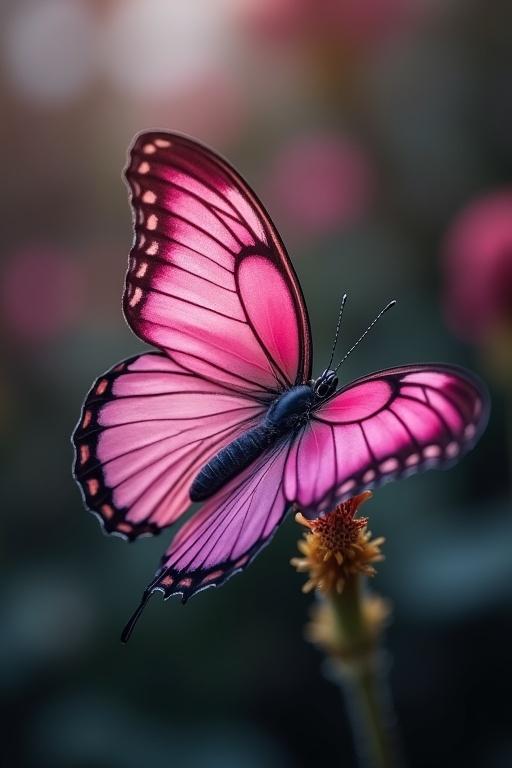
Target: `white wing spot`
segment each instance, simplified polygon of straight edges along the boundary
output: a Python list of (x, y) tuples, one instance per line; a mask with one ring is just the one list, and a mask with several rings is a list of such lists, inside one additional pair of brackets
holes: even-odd
[(144, 233), (140, 233), (138, 238), (138, 242), (137, 244), (139, 248), (142, 248), (144, 245), (146, 241), (146, 237)]
[(151, 214), (148, 218), (146, 224), (147, 229), (151, 231), (156, 229), (156, 228), (158, 224), (158, 219), (156, 215), (155, 214)]
[(464, 431), (464, 435), (466, 439), (470, 440), (471, 439), (475, 436), (476, 432), (476, 428), (474, 424), (468, 424), (465, 429)]
[(89, 493), (93, 496), (96, 495), (99, 489), (99, 483), (97, 479), (93, 478), (88, 480), (87, 479), (87, 484)]
[(148, 263), (144, 261), (142, 262), (141, 262), (138, 269), (136, 273), (136, 278), (140, 278), (144, 277), (148, 267)]
[(145, 154), (153, 154), (156, 152), (156, 148), (154, 144), (149, 143), (145, 145), (144, 144), (143, 151)]
[(418, 464), (420, 460), (420, 457), (418, 453), (414, 453), (407, 457), (406, 461), (405, 462), (406, 466), (414, 466)]
[(132, 296), (129, 301), (129, 307), (133, 307), (139, 302), (142, 297), (142, 291), (140, 287), (136, 287)]
[(98, 395), (103, 395), (106, 390), (108, 385), (108, 381), (106, 379), (102, 379), (96, 388), (96, 392), (94, 392)]
[(133, 190), (136, 197), (139, 197), (141, 192), (141, 188), (139, 183), (135, 181), (132, 182), (133, 186)]
[(158, 252), (158, 243), (154, 240), (148, 247), (146, 250), (146, 254), (152, 256), (157, 254)]
[(153, 204), (155, 203), (157, 198), (155, 193), (151, 190), (147, 190), (143, 195), (141, 200), (145, 203)]
[(429, 445), (423, 449), (423, 454), (426, 459), (438, 458), (442, 452), (440, 445)]
[(369, 483), (373, 481), (375, 479), (376, 475), (375, 471), (373, 469), (369, 469), (363, 476), (363, 479), (362, 477), (364, 483)]
[(459, 454), (460, 450), (460, 448), (457, 442), (453, 441), (453, 442), (449, 443), (447, 447), (446, 448), (446, 456), (449, 458), (454, 458)]
[(170, 141), (165, 139), (157, 138), (154, 142), (156, 146), (157, 146), (161, 148), (167, 148), (171, 146), (171, 142)]
[(144, 161), (143, 162), (139, 164), (138, 169), (137, 169), (140, 174), (146, 174), (150, 171), (150, 166), (148, 162)]
[(354, 479), (350, 479), (343, 484), (340, 489), (340, 492), (343, 494), (353, 489), (356, 485), (356, 483)]
[(396, 471), (399, 467), (399, 463), (397, 459), (392, 457), (382, 462), (379, 466), (379, 470), (384, 473), (388, 473)]

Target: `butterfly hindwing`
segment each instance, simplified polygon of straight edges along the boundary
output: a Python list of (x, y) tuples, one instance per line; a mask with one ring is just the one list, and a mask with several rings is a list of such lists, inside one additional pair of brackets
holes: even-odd
[(76, 451), (75, 476), (82, 489), (87, 506), (100, 517), (106, 530), (132, 538), (145, 533), (155, 533), (174, 522), (190, 504), (189, 487), (196, 474), (211, 456), (258, 421), (266, 407), (252, 398), (234, 392), (218, 384), (198, 378), (161, 353), (154, 352), (136, 356), (118, 364), (96, 381), (85, 401), (80, 421), (73, 436)]
[(375, 488), (385, 482), (432, 468), (447, 468), (472, 448), (484, 430), (488, 417), (488, 397), (483, 385), (472, 375), (460, 368), (441, 365), (416, 365), (386, 370), (357, 380), (337, 393), (316, 410), (311, 420), (294, 441), (285, 471), (285, 492), (288, 499), (295, 502), (307, 513), (315, 515), (328, 511), (337, 503), (367, 489)]
[(166, 598), (181, 594), (183, 602), (196, 593), (210, 587), (219, 586), (236, 573), (244, 569), (270, 540), (281, 522), (289, 506), (284, 494), (282, 480), (289, 449), (288, 442), (282, 442), (232, 481), (218, 494), (204, 504), (200, 511), (182, 526), (162, 559), (162, 564), (156, 576), (144, 593), (141, 604), (130, 620), (123, 634), (123, 639), (127, 640), (142, 609), (153, 592), (161, 590)]

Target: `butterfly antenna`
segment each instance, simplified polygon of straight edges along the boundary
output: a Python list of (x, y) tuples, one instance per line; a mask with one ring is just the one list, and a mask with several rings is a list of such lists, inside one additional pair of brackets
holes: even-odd
[(334, 371), (337, 371), (343, 363), (366, 336), (374, 326), (381, 317), (390, 309), (396, 304), (396, 300), (392, 300), (384, 307), (366, 329), (357, 341), (355, 342), (342, 359)]
[(337, 344), (339, 334), (341, 327), (343, 313), (344, 309), (347, 299), (347, 294), (345, 293), (342, 298), (341, 301), (338, 318), (334, 341), (329, 362), (327, 366), (328, 371), (331, 367), (334, 356)]

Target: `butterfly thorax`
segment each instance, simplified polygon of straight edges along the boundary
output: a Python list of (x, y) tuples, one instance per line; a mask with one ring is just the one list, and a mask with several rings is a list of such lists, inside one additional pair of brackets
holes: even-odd
[(273, 402), (268, 411), (265, 418), (265, 423), (282, 434), (304, 422), (307, 418), (316, 398), (313, 388), (309, 385), (299, 385), (293, 387), (282, 394)]
[(302, 427), (307, 421), (312, 408), (319, 399), (312, 384), (294, 386), (280, 395), (273, 401), (261, 422), (246, 431), (210, 459), (200, 471), (193, 482), (190, 491), (191, 501), (202, 501), (208, 499), (249, 466), (267, 450), (271, 448), (284, 436)]

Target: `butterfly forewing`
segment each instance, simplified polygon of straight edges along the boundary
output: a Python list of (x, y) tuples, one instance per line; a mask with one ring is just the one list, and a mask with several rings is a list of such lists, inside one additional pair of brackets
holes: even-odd
[(126, 281), (124, 311), (133, 330), (144, 340), (162, 349), (177, 362), (196, 374), (255, 395), (282, 390), (309, 379), (311, 372), (311, 343), (308, 317), (298, 281), (282, 244), (268, 216), (252, 191), (226, 162), (195, 142), (177, 135), (151, 133), (138, 136), (132, 148), (126, 174), (131, 190), (135, 234)]

